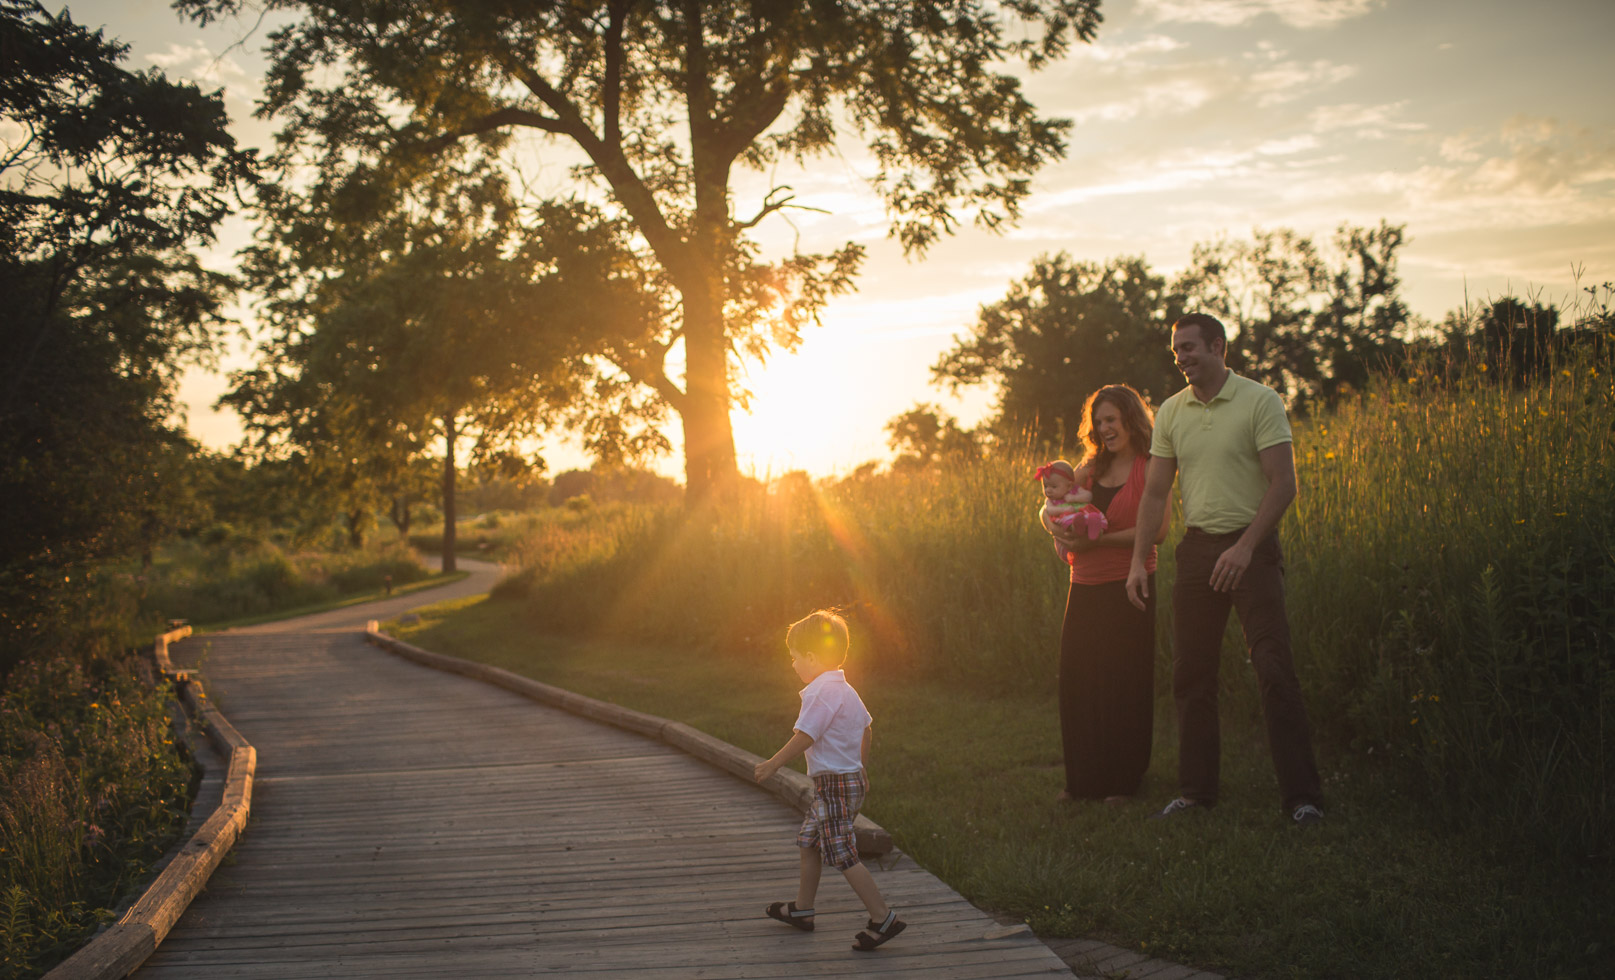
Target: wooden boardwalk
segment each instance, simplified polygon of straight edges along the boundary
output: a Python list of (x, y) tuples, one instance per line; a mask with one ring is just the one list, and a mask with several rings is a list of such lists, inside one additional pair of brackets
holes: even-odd
[[(772, 796), (664, 744), (548, 708), (499, 688), (418, 666), (364, 643), (362, 621), (447, 596), (441, 590), (293, 621), (194, 638), (172, 648), (176, 664), (202, 667), (211, 695), (259, 753), (252, 817), (235, 852), (136, 976), (143, 978), (509, 977), (524, 976), (1004, 978), (1072, 974), (1059, 958), (1028, 932), (1002, 937), (998, 924), (904, 856), (873, 869), (884, 894), (910, 923), (908, 931), (873, 955), (848, 948), (865, 915), (843, 880), (828, 872), (820, 891), (818, 931), (805, 935), (761, 917), (764, 904), (794, 896), (798, 814)], [(471, 594), (488, 588), (481, 575), (448, 590)]]

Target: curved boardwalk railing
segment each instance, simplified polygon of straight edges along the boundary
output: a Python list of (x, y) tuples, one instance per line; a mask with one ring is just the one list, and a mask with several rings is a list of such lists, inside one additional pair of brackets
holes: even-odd
[(201, 683), (184, 671), (175, 671), (168, 654), (168, 645), (192, 634), (188, 625), (157, 637), (153, 654), (160, 675), (174, 682), (190, 717), (201, 725), (204, 733), (220, 756), (226, 760), (222, 798), (200, 829), (178, 850), (138, 900), (111, 927), (98, 934), (80, 950), (47, 974), (45, 980), (112, 980), (131, 973), (155, 951), (235, 843), (250, 813), (256, 751), (209, 701)]

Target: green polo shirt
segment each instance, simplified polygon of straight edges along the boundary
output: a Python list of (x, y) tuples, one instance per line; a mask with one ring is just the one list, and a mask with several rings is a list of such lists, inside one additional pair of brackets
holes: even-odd
[(1200, 402), (1190, 386), (1167, 398), (1156, 415), (1150, 455), (1176, 459), (1186, 525), (1211, 533), (1229, 533), (1250, 525), (1269, 486), (1258, 457), (1259, 451), (1293, 440), (1281, 397), (1271, 388), (1231, 372), (1221, 390), (1207, 403)]

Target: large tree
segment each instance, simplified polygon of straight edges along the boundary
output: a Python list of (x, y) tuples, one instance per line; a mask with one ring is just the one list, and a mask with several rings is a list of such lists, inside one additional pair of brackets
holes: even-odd
[(232, 375), (233, 387), (224, 400), (244, 417), (263, 458), (299, 456), (312, 487), (347, 522), (353, 544), (374, 512), (391, 506), (431, 443), (441, 438), (446, 569), (452, 570), (458, 447), (469, 438), (472, 462), (507, 461), (559, 406), (577, 400), (575, 373), (566, 362), (581, 349), (575, 337), (588, 325), (591, 337), (612, 335), (598, 320), (626, 326), (647, 318), (630, 306), (635, 290), (607, 282), (615, 246), (588, 238), (592, 220), (564, 207), (530, 217), (539, 227), (526, 227), (510, 201), (505, 179), (483, 161), (464, 168), (437, 167), (403, 181), (362, 166), (330, 173), (307, 189), (266, 188), (260, 196), (261, 229), (242, 266), (259, 293), (265, 328), (256, 365)]
[(1195, 245), (1191, 263), (1177, 283), (1191, 307), (1219, 316), (1231, 330), (1229, 366), (1284, 393), (1300, 409), (1319, 397), (1330, 402), (1344, 392), (1361, 389), (1374, 371), (1398, 360), (1415, 320), (1400, 296), (1399, 252), (1405, 241), (1404, 226), (1381, 222), (1376, 228), (1341, 224), (1325, 253), (1308, 238), (1289, 229), (1256, 230), (1249, 241), (1224, 239)]
[(1083, 263), (1061, 253), (1036, 259), (1027, 275), (1013, 283), (1004, 299), (981, 307), (976, 325), (932, 367), (935, 379), (954, 388), (989, 383), (998, 387), (998, 413), (992, 424), (1001, 436), (1013, 439), (1028, 436), (1045, 445), (1074, 445), (1084, 401), (1099, 386), (1120, 382), (1132, 385), (1156, 404), (1181, 385), (1169, 351), (1170, 325), (1183, 311), (1183, 298), (1139, 256)]
[[(863, 254), (860, 246), (763, 262), (749, 233), (760, 221), (794, 203), (790, 190), (778, 186), (743, 212), (731, 189), (736, 167), (766, 168), (831, 152), (843, 128), (857, 131), (873, 153), (872, 183), (887, 203), (892, 232), (909, 252), (921, 251), (968, 213), (990, 228), (1016, 216), (1038, 166), (1063, 152), (1064, 123), (1040, 117), (1003, 66), (1013, 58), (1039, 66), (1098, 29), (1098, 0), (960, 0), (952, 3), (845, 0), (617, 0), (563, 4), (507, 0), (325, 0), (267, 0), (254, 6), (302, 13), (301, 19), (273, 35), (265, 115), (284, 117), (283, 144), (329, 160), (377, 149), (398, 165), (412, 154), (450, 154), (471, 139), (493, 147), (522, 130), (563, 146), (613, 214), (631, 225), (623, 244), (655, 264), (676, 301), (655, 335), (602, 360), (604, 377), (651, 388), (682, 420), (688, 490), (698, 499), (734, 478), (735, 460), (730, 411), (738, 393), (734, 358), (794, 344), (830, 294), (849, 287)], [(246, 6), (245, 0), (176, 0), (176, 7), (204, 20)]]
[(1328, 271), (1313, 242), (1289, 229), (1256, 230), (1250, 241), (1224, 238), (1194, 245), (1190, 265), (1176, 283), (1192, 308), (1218, 316), (1233, 335), (1228, 352), (1228, 365), (1244, 376), (1255, 378), (1292, 397), (1315, 389), (1322, 379), (1314, 329), (1317, 309), (1325, 304), (1329, 282)]
[(231, 281), (201, 265), (191, 250), (207, 244), (234, 201), (232, 191), (252, 174), (252, 158), (234, 148), (219, 95), (121, 66), (127, 48), (33, 2), (0, 0), (0, 297), (0, 360), (8, 373), (0, 391), (0, 644), (0, 668), (33, 642), (44, 642), (86, 565), (146, 547), (170, 514), (163, 483), (190, 448), (172, 421), (179, 366), (187, 356), (204, 357), (213, 349)]

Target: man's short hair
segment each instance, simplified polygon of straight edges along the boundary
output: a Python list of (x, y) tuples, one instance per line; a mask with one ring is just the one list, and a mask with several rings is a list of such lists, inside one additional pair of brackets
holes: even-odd
[(790, 650), (800, 653), (810, 653), (822, 664), (837, 668), (844, 662), (849, 644), (849, 632), (845, 620), (837, 613), (827, 610), (818, 610), (791, 625), (787, 632), (787, 645)]
[(1190, 326), (1198, 327), (1202, 341), (1209, 347), (1215, 342), (1226, 352), (1227, 346), (1227, 334), (1224, 326), (1216, 317), (1203, 313), (1190, 313), (1182, 316), (1172, 326), (1173, 331)]

